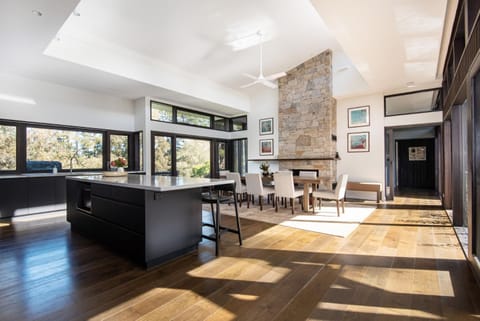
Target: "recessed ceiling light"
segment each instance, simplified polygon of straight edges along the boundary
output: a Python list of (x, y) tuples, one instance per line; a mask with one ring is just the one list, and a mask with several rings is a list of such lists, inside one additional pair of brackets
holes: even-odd
[(38, 10), (33, 10), (31, 11), (33, 15), (40, 16), (44, 15), (41, 13), (43, 12), (41, 12)]
[(413, 82), (407, 82), (406, 84), (407, 88), (411, 88), (416, 87), (415, 83)]

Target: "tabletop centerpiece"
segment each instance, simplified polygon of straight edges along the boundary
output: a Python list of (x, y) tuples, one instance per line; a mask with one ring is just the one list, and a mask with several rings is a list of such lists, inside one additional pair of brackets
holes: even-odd
[(259, 167), (262, 171), (262, 175), (264, 176), (268, 176), (269, 174), (269, 166), (268, 162), (262, 162)]

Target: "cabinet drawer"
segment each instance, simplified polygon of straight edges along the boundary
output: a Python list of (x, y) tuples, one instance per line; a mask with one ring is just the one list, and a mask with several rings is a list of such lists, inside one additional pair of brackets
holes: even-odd
[(142, 190), (130, 188), (122, 187), (117, 187), (109, 185), (97, 184), (92, 184), (92, 194), (102, 197), (122, 202), (127, 203), (135, 204), (140, 206), (144, 206), (145, 202), (145, 192)]
[(145, 207), (119, 202), (92, 195), (92, 215), (109, 222), (143, 235), (145, 234)]

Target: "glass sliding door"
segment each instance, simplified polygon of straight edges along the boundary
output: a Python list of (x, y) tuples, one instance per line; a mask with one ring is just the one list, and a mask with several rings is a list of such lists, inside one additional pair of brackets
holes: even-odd
[(247, 145), (248, 147), (248, 143), (247, 139), (239, 139), (241, 140), (236, 140), (232, 141), (232, 160), (233, 158), (232, 165), (232, 171), (241, 173), (240, 174), (240, 175), (244, 175), (247, 171), (247, 164), (248, 150)]
[(199, 139), (176, 137), (176, 170), (178, 176), (195, 177), (210, 177), (211, 161), (211, 141)]

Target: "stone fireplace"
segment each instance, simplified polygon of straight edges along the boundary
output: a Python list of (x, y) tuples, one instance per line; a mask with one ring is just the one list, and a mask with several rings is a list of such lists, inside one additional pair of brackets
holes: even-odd
[(278, 118), (279, 134), (279, 170), (290, 169), (315, 169), (319, 170), (319, 176), (328, 177), (327, 186), (331, 186), (332, 182), (336, 180), (336, 101), (332, 96), (332, 52), (327, 50), (296, 67), (289, 71), (286, 76), (279, 79), (279, 114)]

